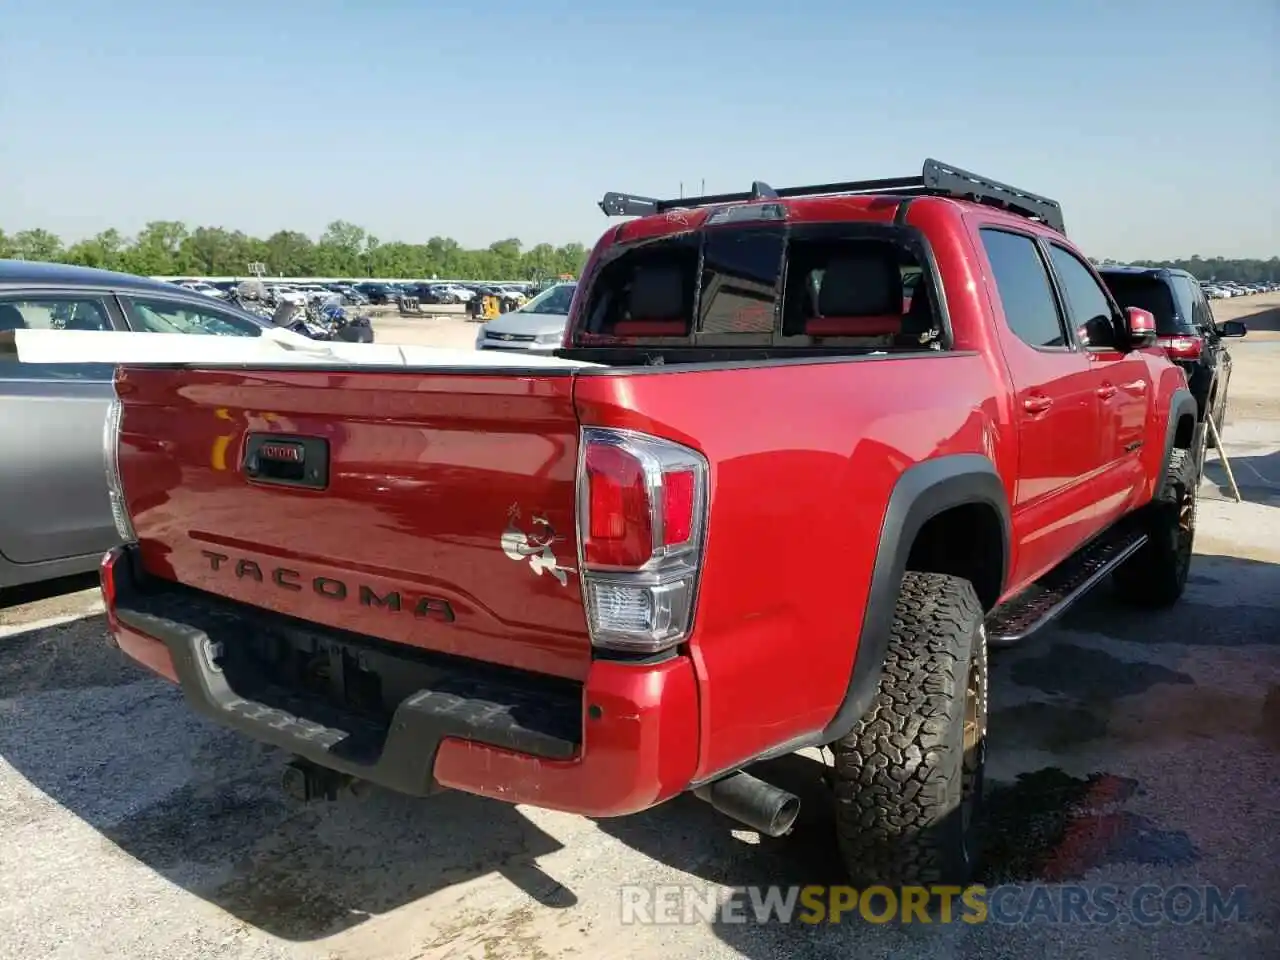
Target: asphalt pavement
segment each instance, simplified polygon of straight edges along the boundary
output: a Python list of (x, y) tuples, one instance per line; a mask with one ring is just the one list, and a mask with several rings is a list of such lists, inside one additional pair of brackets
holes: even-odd
[[(780, 841), (741, 831), (696, 800), (681, 798), (638, 817), (597, 821), (454, 794), (421, 801), (380, 794), (300, 807), (278, 789), (283, 756), (193, 717), (178, 691), (127, 662), (106, 644), (99, 602), (91, 589), (44, 598), (29, 590), (0, 617), (0, 957), (349, 960), (616, 958), (860, 958), (1132, 958), (1249, 960), (1280, 956), (1280, 401), (1275, 348), (1253, 343), (1235, 352), (1242, 410), (1226, 427), (1226, 449), (1243, 501), (1234, 502), (1222, 466), (1211, 463), (1201, 494), (1197, 555), (1185, 599), (1174, 609), (1153, 616), (1133, 612), (1104, 592), (1086, 601), (1055, 627), (993, 660), (988, 796), (989, 840), (982, 881), (1008, 894), (984, 923), (881, 922), (857, 909), (838, 923), (755, 923), (748, 886), (839, 883), (817, 758), (802, 755), (775, 762), (771, 775), (806, 798), (796, 832)], [(705, 913), (707, 895), (730, 898), (731, 907)], [(1092, 899), (1083, 911), (1063, 907), (1078, 895)], [(1114, 917), (1096, 908), (1104, 899), (1121, 905)], [(674, 910), (626, 911), (638, 902)]]

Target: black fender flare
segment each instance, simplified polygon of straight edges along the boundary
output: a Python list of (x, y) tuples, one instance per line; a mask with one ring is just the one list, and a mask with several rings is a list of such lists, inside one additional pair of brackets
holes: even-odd
[(1007, 583), (1012, 535), (1010, 508), (1004, 485), (991, 460), (980, 454), (955, 454), (925, 460), (905, 470), (896, 481), (886, 507), (853, 666), (843, 700), (818, 741), (827, 744), (846, 735), (870, 707), (880, 682), (900, 586), (916, 536), (929, 519), (951, 508), (974, 503), (989, 505), (1001, 519), (1003, 540), (1003, 566), (1000, 583)]
[(1199, 405), (1188, 388), (1177, 388), (1171, 397), (1168, 416), (1165, 426), (1165, 437), (1164, 448), (1159, 472), (1155, 478), (1154, 490), (1158, 493), (1168, 472), (1177, 435), (1177, 426), (1184, 415), (1191, 416), (1193, 424), (1193, 437), (1189, 448), (1195, 448), (1194, 430), (1205, 429), (1199, 416)]

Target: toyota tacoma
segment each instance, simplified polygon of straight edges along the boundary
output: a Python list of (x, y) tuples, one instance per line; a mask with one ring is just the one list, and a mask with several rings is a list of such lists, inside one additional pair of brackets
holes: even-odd
[(111, 635), (125, 654), (180, 685), (194, 711), (294, 755), (288, 779), (303, 796), (330, 796), (345, 783), (371, 783), (419, 797), (449, 789), (595, 817), (629, 815), (688, 792), (769, 836), (788, 832), (800, 801), (757, 775), (759, 761), (813, 746), (830, 748), (837, 838), (852, 877), (899, 883), (959, 881), (977, 860), (987, 724), (988, 647), (1019, 643), (1105, 579), (1129, 602), (1173, 604), (1185, 587), (1195, 525), (1197, 411), (1183, 372), (1163, 355), (1150, 312), (1121, 308), (1066, 232), (1058, 203), (930, 159), (919, 175), (671, 200), (607, 193), (600, 207), (616, 218), (593, 249), (572, 303), (558, 365), (389, 368), (366, 365), (122, 364), (106, 439), (112, 506), (124, 545), (104, 557), (101, 573)]

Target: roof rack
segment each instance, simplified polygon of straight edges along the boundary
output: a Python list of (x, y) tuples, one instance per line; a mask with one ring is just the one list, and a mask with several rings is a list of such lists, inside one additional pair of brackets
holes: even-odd
[(870, 180), (831, 183), (775, 189), (758, 180), (748, 192), (663, 200), (615, 192), (606, 193), (598, 205), (607, 216), (643, 216), (675, 210), (751, 201), (836, 195), (943, 196), (994, 206), (1044, 223), (1051, 228), (1065, 234), (1061, 205), (1056, 201), (961, 169), (934, 159), (925, 159), (920, 175)]

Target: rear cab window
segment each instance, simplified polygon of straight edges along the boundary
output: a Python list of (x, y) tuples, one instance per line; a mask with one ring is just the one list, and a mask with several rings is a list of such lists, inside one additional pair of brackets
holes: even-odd
[(585, 283), (572, 341), (575, 348), (639, 346), (645, 348), (716, 347), (773, 348), (780, 357), (786, 351), (858, 353), (942, 348), (944, 325), (943, 312), (934, 309), (923, 238), (910, 229), (867, 223), (779, 224), (731, 223), (624, 245), (608, 252), (592, 279)]

